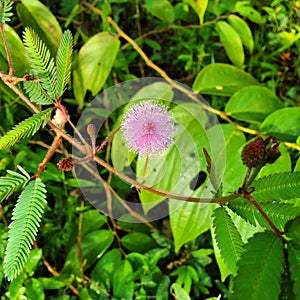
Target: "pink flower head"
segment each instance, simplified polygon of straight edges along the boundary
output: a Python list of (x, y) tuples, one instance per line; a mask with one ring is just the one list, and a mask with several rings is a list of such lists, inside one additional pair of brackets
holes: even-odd
[(144, 155), (158, 154), (169, 147), (173, 140), (171, 135), (174, 130), (174, 123), (171, 115), (165, 106), (151, 101), (146, 101), (148, 102), (133, 105), (124, 116), (124, 120), (121, 126), (123, 132), (123, 136), (127, 147), (132, 151), (139, 154), (140, 158)]

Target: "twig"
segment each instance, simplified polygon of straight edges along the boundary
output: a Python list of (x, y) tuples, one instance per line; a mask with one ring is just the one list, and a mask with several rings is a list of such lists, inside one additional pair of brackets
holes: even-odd
[[(50, 264), (46, 259), (44, 256), (42, 257), (43, 263), (51, 274), (56, 277), (59, 276), (60, 276), (60, 272), (59, 274)], [(69, 287), (75, 295), (79, 296), (79, 293), (77, 289), (72, 285), (69, 286)], [(33, 241), (33, 244), (35, 249), (39, 249), (39, 247), (37, 243), (35, 242), (37, 241)]]
[(108, 215), (111, 223), (113, 227), (113, 233), (116, 238), (118, 243), (118, 247), (120, 251), (126, 259), (127, 256), (122, 247), (122, 243), (120, 238), (116, 230), (116, 229), (120, 227), (116, 225), (113, 215), (112, 210), (112, 198), (110, 188), (109, 190), (108, 185), (105, 184), (104, 186), (107, 199), (107, 205)]
[(42, 172), (46, 170), (46, 166), (49, 161), (55, 153), (57, 149), (58, 149), (62, 142), (61, 136), (60, 135), (56, 135), (53, 141), (53, 142), (46, 155), (42, 162), (39, 164), (37, 173), (32, 177), (34, 178), (38, 178)]
[(9, 76), (10, 78), (13, 77), (14, 71), (12, 63), (11, 56), (9, 51), (7, 42), (6, 37), (4, 31), (4, 24), (2, 23), (1, 22), (0, 27), (1, 33), (3, 41), (4, 46), (6, 53), (8, 63), (9, 67)]

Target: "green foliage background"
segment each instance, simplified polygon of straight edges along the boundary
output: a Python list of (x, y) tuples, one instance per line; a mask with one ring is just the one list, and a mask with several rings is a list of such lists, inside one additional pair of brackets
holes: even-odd
[[(224, 299), (298, 299), (300, 294), (299, 277), (300, 248), (299, 244), (300, 168), (300, 121), (299, 1), (190, 1), (156, 0), (54, 1), (22, 0), (12, 5), (1, 0), (0, 19), (7, 23), (4, 28), (16, 76), (21, 77), (29, 73), (39, 78), (39, 82), (30, 81), (18, 84), (22, 90), (42, 111), (34, 116), (21, 99), (4, 83), (0, 81), (0, 195), (2, 220), (0, 224), (0, 293), (1, 299), (219, 299), (220, 294)], [(189, 86), (204, 96), (219, 118), (226, 145), (226, 163), (222, 191), (225, 196), (237, 190), (242, 184), (246, 170), (240, 159), (242, 147), (257, 135), (272, 135), (281, 140), (280, 150), (282, 154), (276, 162), (263, 167), (253, 185), (255, 189), (253, 195), (276, 226), (286, 234), (287, 244), (282, 242), (254, 206), (245, 199), (239, 198), (224, 206), (213, 204), (202, 206), (198, 203), (184, 203), (177, 209), (178, 202), (170, 199), (168, 208), (176, 213), (156, 222), (130, 223), (115, 221), (101, 214), (84, 199), (72, 174), (59, 171), (56, 165), (72, 148), (67, 144), (60, 148), (39, 178), (30, 180), (30, 176), (35, 174), (53, 140), (52, 132), (45, 126), (51, 115), (51, 108), (42, 108), (61, 98), (75, 124), (83, 110), (98, 93), (120, 82), (136, 78), (166, 76)], [(171, 107), (175, 119), (181, 120), (184, 127), (197, 142), (197, 150), (204, 169), (194, 170), (186, 165), (184, 187), (189, 187), (190, 180), (199, 172), (207, 173), (202, 147), (206, 147), (211, 152), (207, 139), (198, 137), (202, 128), (195, 120), (203, 115), (197, 104), (186, 107), (184, 111)], [(131, 164), (139, 175), (143, 172), (144, 160), (128, 155), (117, 134), (111, 143), (112, 153), (100, 152), (102, 158), (107, 156), (120, 171)], [(143, 204), (160, 199), (155, 195), (143, 191), (139, 194), (129, 189), (118, 177), (112, 177), (110, 184), (117, 192)], [(155, 187), (172, 190), (178, 158), (175, 147), (165, 155), (167, 179)], [(98, 136), (101, 141), (113, 130), (119, 116), (112, 115)], [(6, 74), (9, 72), (3, 40), (0, 38), (0, 70)], [(172, 100), (174, 95), (168, 84), (159, 87)], [(19, 245), (18, 232), (25, 235), (24, 245)], [(224, 155), (221, 149), (215, 149), (215, 159)], [(202, 196), (203, 184), (193, 195)], [(158, 173), (163, 166), (158, 160), (156, 166)], [(32, 241), (36, 238), (35, 249), (30, 251)], [(210, 133), (213, 138), (217, 133), (211, 127)], [(203, 118), (203, 127), (209, 122)], [(108, 177), (108, 170), (101, 175)]]

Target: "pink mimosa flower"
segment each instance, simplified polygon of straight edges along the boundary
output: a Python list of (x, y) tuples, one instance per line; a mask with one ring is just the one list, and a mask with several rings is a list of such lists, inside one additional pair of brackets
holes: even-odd
[(173, 140), (172, 137), (172, 133), (174, 130), (174, 122), (171, 115), (168, 111), (167, 107), (152, 101), (149, 101), (133, 105), (124, 116), (124, 120), (120, 127), (123, 131), (123, 136), (127, 147), (132, 151), (139, 154), (140, 158), (144, 155), (159, 154), (170, 146)]

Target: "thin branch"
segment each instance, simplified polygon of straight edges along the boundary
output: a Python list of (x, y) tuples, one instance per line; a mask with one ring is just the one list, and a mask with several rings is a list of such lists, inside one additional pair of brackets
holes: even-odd
[(283, 236), (283, 233), (278, 229), (269, 217), (261, 207), (257, 201), (255, 200), (253, 196), (252, 197), (249, 193), (245, 193), (244, 192), (243, 197), (250, 201), (250, 203), (251, 203), (256, 207), (263, 217), (268, 223), (272, 229), (276, 234), (279, 238), (280, 237), (284, 242), (285, 240)]
[[(59, 274), (50, 264), (46, 259), (44, 256), (42, 257), (43, 263), (51, 274), (56, 277), (59, 276), (60, 276), (60, 272)], [(75, 295), (79, 296), (79, 293), (77, 289), (72, 285), (69, 286), (69, 287)], [(39, 247), (37, 243), (35, 242), (37, 241), (33, 241), (33, 244), (35, 249), (39, 249)]]
[(0, 29), (3, 41), (4, 46), (6, 53), (8, 63), (9, 67), (9, 76), (10, 78), (13, 77), (14, 71), (12, 63), (11, 57), (8, 46), (4, 30), (4, 25), (2, 22), (0, 25)]
[(32, 177), (34, 178), (38, 178), (42, 172), (46, 170), (46, 166), (49, 161), (55, 153), (56, 151), (60, 146), (62, 142), (61, 136), (60, 135), (56, 135), (51, 146), (48, 151), (42, 162), (39, 164), (37, 173)]

